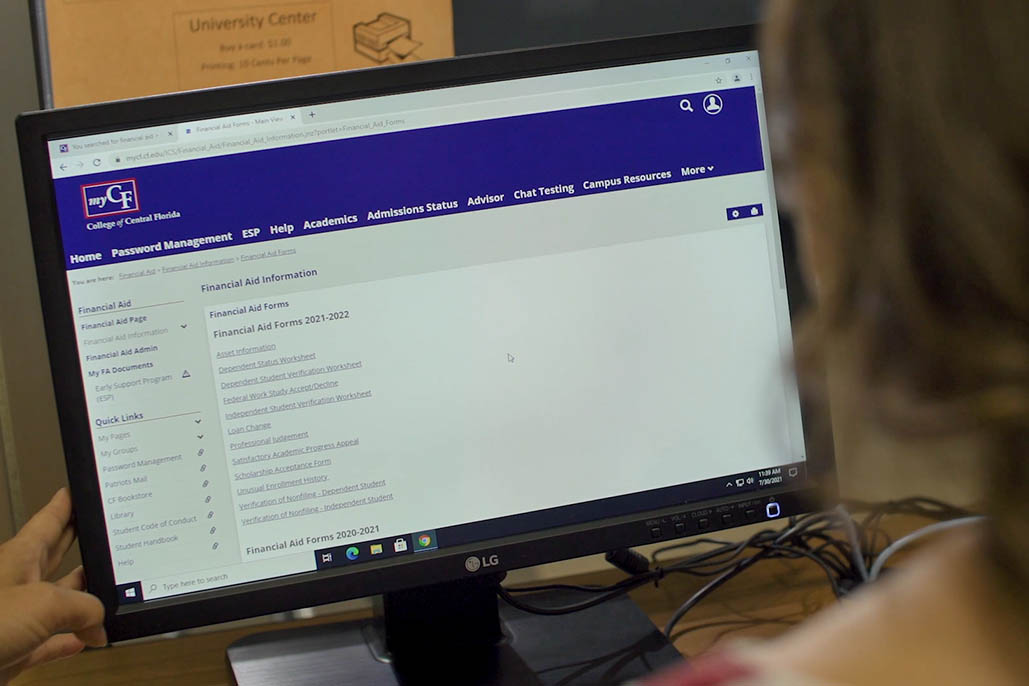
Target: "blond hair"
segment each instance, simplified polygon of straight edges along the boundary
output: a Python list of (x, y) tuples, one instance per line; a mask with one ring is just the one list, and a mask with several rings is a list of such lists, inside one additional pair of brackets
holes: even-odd
[(901, 439), (912, 436), (975, 436), (982, 448), (994, 562), (1024, 590), (1029, 580), (1029, 209), (1029, 84), (1024, 40), (1029, 33), (1029, 4), (1024, 0), (903, 0), (781, 0), (770, 5), (762, 58), (767, 76), (770, 126), (787, 166), (786, 176), (793, 178), (818, 277), (817, 304), (799, 341), (801, 371), (829, 350), (842, 351), (861, 406), (878, 427)]

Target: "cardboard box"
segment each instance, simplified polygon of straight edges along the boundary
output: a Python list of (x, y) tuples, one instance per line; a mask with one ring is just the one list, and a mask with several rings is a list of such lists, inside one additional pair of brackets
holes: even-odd
[(169, 0), (40, 0), (45, 4), (54, 105), (72, 105), (392, 63), (454, 56), (452, 7), (448, 0)]

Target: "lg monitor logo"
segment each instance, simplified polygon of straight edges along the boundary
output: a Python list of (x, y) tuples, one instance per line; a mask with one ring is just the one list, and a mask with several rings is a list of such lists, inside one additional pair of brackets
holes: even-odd
[(137, 187), (135, 179), (125, 179), (120, 181), (101, 183), (82, 186), (82, 195), (85, 217), (90, 218), (139, 212), (140, 208)]
[(476, 556), (470, 556), (465, 561), (465, 569), (470, 573), (474, 573), (484, 568), (499, 566), (499, 556), (494, 554), (494, 555), (480, 557)]

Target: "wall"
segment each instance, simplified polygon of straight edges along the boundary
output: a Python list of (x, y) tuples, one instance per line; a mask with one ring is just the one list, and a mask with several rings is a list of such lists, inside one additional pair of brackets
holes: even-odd
[(13, 504), (7, 500), (8, 489), (3, 487), (0, 505), (0, 534), (6, 536), (10, 518), (5, 515), (13, 510), (15, 522), (23, 521), (24, 511), (32, 512), (46, 502), (65, 478), (40, 313), (14, 130), (14, 118), (20, 112), (38, 107), (28, 5), (25, 1), (8, 0), (0, 4), (0, 62), (3, 66), (4, 83), (0, 93), (0, 208), (3, 212), (3, 249), (0, 253), (0, 273), (4, 278), (0, 291), (0, 418), (7, 469), (4, 475), (12, 480)]

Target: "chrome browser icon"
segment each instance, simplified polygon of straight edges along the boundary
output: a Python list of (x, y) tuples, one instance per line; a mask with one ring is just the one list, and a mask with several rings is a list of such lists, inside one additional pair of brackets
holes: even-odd
[(415, 552), (419, 552), (437, 549), (438, 545), (435, 531), (425, 531), (415, 535), (414, 540), (415, 544), (414, 549)]

